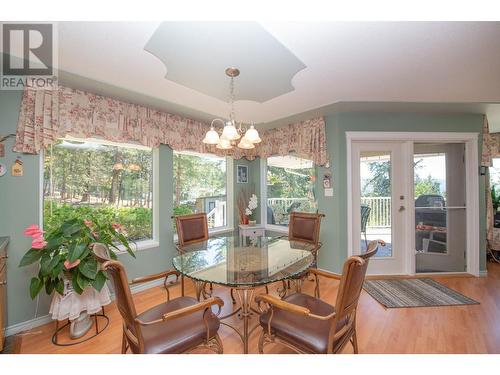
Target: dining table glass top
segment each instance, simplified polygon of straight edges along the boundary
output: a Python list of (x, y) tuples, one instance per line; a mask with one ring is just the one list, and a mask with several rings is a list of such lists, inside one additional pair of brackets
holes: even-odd
[(312, 264), (314, 259), (312, 251), (315, 249), (314, 245), (300, 242), (288, 241), (287, 237), (242, 237), (230, 235), (225, 237), (214, 237), (204, 242), (178, 247), (179, 255), (173, 258), (173, 265), (175, 269), (187, 277), (200, 281), (236, 287), (249, 287), (267, 284), (293, 277), (307, 270)]

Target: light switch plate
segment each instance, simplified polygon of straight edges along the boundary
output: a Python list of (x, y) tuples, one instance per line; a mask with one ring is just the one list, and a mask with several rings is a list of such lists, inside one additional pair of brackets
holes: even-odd
[(324, 193), (325, 197), (332, 197), (333, 195), (333, 188), (326, 188), (325, 190), (324, 188)]

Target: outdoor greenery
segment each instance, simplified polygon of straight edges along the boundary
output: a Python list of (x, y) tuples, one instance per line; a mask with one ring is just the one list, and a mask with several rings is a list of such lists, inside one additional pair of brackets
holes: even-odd
[(66, 218), (82, 219), (92, 214), (102, 220), (106, 219), (123, 225), (123, 233), (129, 240), (137, 240), (152, 237), (152, 151), (138, 148), (112, 146), (89, 142), (77, 142), (65, 140), (57, 143), (46, 152), (44, 175), (44, 229), (51, 230), (58, 228)]
[(500, 192), (497, 192), (496, 187), (494, 184), (491, 188), (491, 192), (492, 204), (494, 212), (495, 214), (500, 206)]
[(315, 196), (315, 168), (295, 168), (291, 169), (268, 165), (267, 170), (267, 198), (307, 198), (290, 202), (279, 202), (269, 204), (272, 210), (276, 224), (287, 224), (289, 213), (293, 211), (313, 212), (317, 210)]
[[(368, 168), (372, 177), (369, 180), (364, 182), (362, 189), (362, 195), (365, 197), (391, 197), (391, 190), (390, 173), (391, 163), (388, 161), (378, 161), (376, 162), (368, 162)], [(422, 195), (435, 194), (439, 195), (441, 194), (439, 181), (435, 179), (429, 174), (425, 179), (416, 174), (414, 184), (414, 193), (415, 197)], [(414, 162), (415, 171), (422, 167), (419, 164), (422, 159), (421, 159)]]
[(194, 204), (197, 198), (213, 196), (222, 196), (226, 194), (226, 162), (224, 158), (204, 156), (174, 152), (174, 207), (187, 206), (188, 202)]
[[(184, 215), (199, 212), (205, 212), (209, 213), (203, 198), (211, 197), (215, 200), (221, 202), (226, 201), (226, 159), (220, 157), (200, 155), (192, 153), (182, 153), (174, 152), (174, 173), (173, 187), (174, 215)], [(214, 224), (209, 219), (209, 226)], [(175, 223), (173, 223), (174, 228), (175, 230)]]
[(100, 292), (107, 278), (104, 272), (100, 270), (96, 259), (92, 251), (93, 245), (96, 241), (105, 244), (109, 250), (109, 255), (112, 259), (116, 259), (116, 254), (112, 249), (120, 250), (117, 245), (122, 244), (129, 254), (135, 257), (126, 238), (121, 232), (122, 226), (107, 220), (102, 221), (92, 214), (84, 218), (73, 218), (63, 221), (61, 225), (50, 230), (46, 234), (36, 225), (32, 225), (25, 229), (24, 235), (32, 237), (32, 246), (23, 257), (19, 265), (21, 267), (35, 263), (39, 263), (39, 270), (37, 275), (30, 280), (30, 295), (33, 300), (45, 286), (46, 294), (51, 295), (55, 291), (62, 295), (64, 291), (64, 279), (71, 280), (72, 286), (76, 293), (81, 294), (89, 285)]
[(152, 237), (152, 209), (141, 207), (125, 207), (101, 206), (73, 205), (49, 200), (45, 200), (44, 205), (44, 228), (51, 230), (59, 227), (68, 219), (84, 219), (92, 216), (101, 222), (112, 222), (121, 224), (123, 227), (123, 233), (129, 241), (135, 241)]

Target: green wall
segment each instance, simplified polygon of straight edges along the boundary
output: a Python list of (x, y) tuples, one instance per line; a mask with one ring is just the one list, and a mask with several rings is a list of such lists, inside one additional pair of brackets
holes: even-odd
[[(14, 139), (10, 139), (5, 143), (6, 155), (0, 162), (10, 168), (16, 157), (21, 155), (24, 165), (24, 177), (12, 177), (9, 172), (0, 179), (0, 236), (10, 236), (10, 242), (8, 247), (9, 255), (7, 266), (8, 278), (8, 316), (7, 327), (22, 322), (33, 319), (37, 308), (37, 302), (31, 300), (28, 294), (29, 279), (38, 272), (36, 266), (21, 268), (17, 266), (25, 251), (30, 248), (30, 239), (23, 236), (24, 228), (31, 224), (40, 224), (40, 155), (15, 154), (12, 150)], [(130, 279), (172, 268), (171, 261), (176, 252), (173, 242), (171, 219), (173, 212), (173, 151), (169, 146), (161, 145), (159, 149), (159, 204), (159, 247), (137, 251), (135, 260), (126, 254), (120, 255), (120, 259), (125, 265)], [(237, 193), (241, 187), (255, 188), (255, 192), (260, 198), (260, 175), (259, 160), (250, 161), (243, 159), (234, 161), (234, 208), (234, 227), (238, 226), (238, 218), (236, 204)], [(17, 91), (0, 91), (0, 135), (15, 133), (16, 129), (22, 93)], [(236, 165), (247, 165), (249, 169), (249, 184), (236, 184)], [(41, 292), (38, 308), (37, 317), (47, 315), (51, 299)], [(255, 217), (260, 218), (260, 209)]]
[[(327, 215), (322, 224), (321, 238), (324, 245), (320, 253), (319, 266), (324, 269), (340, 272), (342, 263), (347, 255), (347, 211), (346, 152), (345, 131), (431, 131), (482, 132), (482, 115), (446, 115), (339, 113), (326, 118), (328, 148), (332, 164), (334, 196), (325, 198), (321, 178), (325, 169), (317, 168), (317, 193), (319, 210)], [(0, 179), (0, 236), (10, 236), (8, 267), (8, 326), (35, 318), (36, 302), (28, 297), (28, 280), (37, 272), (36, 267), (18, 268), (17, 266), (23, 254), (30, 246), (30, 239), (23, 237), (23, 229), (33, 223), (39, 224), (40, 200), (40, 157), (36, 155), (22, 155), (24, 166), (24, 177), (12, 177), (9, 172)], [(137, 260), (122, 254), (121, 259), (125, 264), (130, 278), (157, 272), (171, 268), (171, 260), (175, 253), (171, 223), (173, 196), (172, 150), (167, 146), (162, 145), (159, 150), (159, 247), (137, 252)], [(238, 224), (236, 202), (238, 191), (242, 188), (252, 188), (260, 199), (260, 160), (249, 161), (243, 159), (234, 161), (234, 226)], [(13, 91), (0, 91), (0, 134), (15, 133), (22, 93)], [(236, 179), (236, 165), (249, 165), (249, 184), (237, 184)], [(485, 233), (484, 177), (480, 181), (480, 221), (481, 234)], [(6, 156), (0, 159), (9, 168), (19, 154), (12, 152), (13, 138), (6, 141)], [(50, 299), (41, 293), (37, 316), (47, 315)], [(485, 270), (485, 237), (481, 236), (481, 270)], [(260, 221), (260, 206), (256, 218)]]
[[(252, 161), (245, 160), (247, 159), (234, 160), (234, 206), (234, 228), (238, 228), (239, 220), (237, 204), (238, 193), (243, 190), (245, 190), (250, 193), (255, 193), (259, 199), (259, 205), (253, 215), (259, 224), (260, 222), (260, 197), (260, 159), (256, 159)], [(249, 183), (237, 183), (237, 165), (243, 165), (248, 166), (248, 173)]]
[[(333, 174), (333, 181), (334, 197), (325, 197), (321, 179), (325, 168), (318, 168), (317, 191), (319, 211), (326, 214), (321, 226), (321, 239), (323, 243), (319, 258), (319, 267), (336, 272), (341, 272), (343, 262), (347, 255), (347, 190), (346, 135), (346, 131), (363, 131), (460, 132), (482, 132), (483, 115), (462, 114), (458, 115), (431, 114), (391, 113), (338, 113), (325, 118), (326, 124), (328, 150), (331, 162), (331, 170)], [(477, 175), (480, 180), (479, 190), (480, 198), (480, 270), (486, 270), (485, 231), (486, 213), (485, 208), (484, 177)], [(481, 152), (481, 139), (479, 139), (479, 155)]]
[[(20, 177), (12, 177), (9, 172), (0, 179), (0, 235), (10, 236), (10, 242), (8, 246), (9, 257), (7, 266), (8, 278), (8, 320), (8, 326), (35, 318), (36, 301), (32, 301), (28, 294), (29, 279), (38, 272), (36, 266), (21, 268), (17, 266), (25, 251), (30, 248), (30, 239), (23, 236), (24, 228), (33, 223), (40, 224), (40, 155), (18, 154), (11, 151), (13, 146), (13, 139), (9, 139), (6, 143), (6, 156), (0, 161), (10, 167), (17, 156), (21, 155), (24, 163), (24, 175)], [(159, 150), (159, 247), (138, 251), (136, 260), (126, 254), (120, 255), (120, 259), (126, 265), (129, 279), (171, 268), (171, 259), (175, 253), (171, 226), (173, 186), (172, 187), (173, 174), (172, 170), (173, 152), (168, 146), (162, 145)], [(22, 93), (15, 91), (0, 91), (0, 134), (15, 133), (16, 129)], [(41, 292), (37, 316), (47, 315), (50, 299)]]

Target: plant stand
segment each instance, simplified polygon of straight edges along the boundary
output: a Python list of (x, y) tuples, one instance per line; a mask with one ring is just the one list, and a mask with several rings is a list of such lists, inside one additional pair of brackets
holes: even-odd
[[(89, 329), (84, 332), (79, 338), (85, 335), (95, 323), (95, 333), (91, 336), (84, 339), (73, 342), (67, 343), (62, 343), (58, 342), (58, 336), (61, 331), (67, 327), (71, 325), (72, 321), (68, 320), (65, 324), (59, 327), (60, 321), (56, 319), (56, 324), (55, 331), (52, 337), (52, 344), (59, 346), (71, 346), (79, 344), (89, 340), (95, 337), (104, 331), (108, 327), (109, 323), (109, 319), (105, 313), (104, 307), (102, 307), (101, 313), (96, 313), (88, 316), (94, 318), (94, 324), (91, 323)], [(101, 319), (103, 324), (98, 324)]]
[[(109, 290), (105, 284), (100, 292), (89, 286), (79, 295), (73, 290), (70, 278), (64, 280), (65, 287), (63, 296), (54, 292), (49, 312), (56, 321), (55, 333), (52, 338), (52, 342), (56, 345), (63, 346), (75, 345), (88, 340), (96, 336), (104, 330), (109, 325), (109, 320), (104, 311), (104, 306), (111, 302)], [(63, 344), (59, 342), (58, 335), (62, 330), (69, 326), (69, 335), (73, 342)], [(90, 330), (95, 323), (95, 334), (82, 340), (77, 340), (86, 335)], [(60, 321), (68, 320), (65, 324), (60, 327)]]

